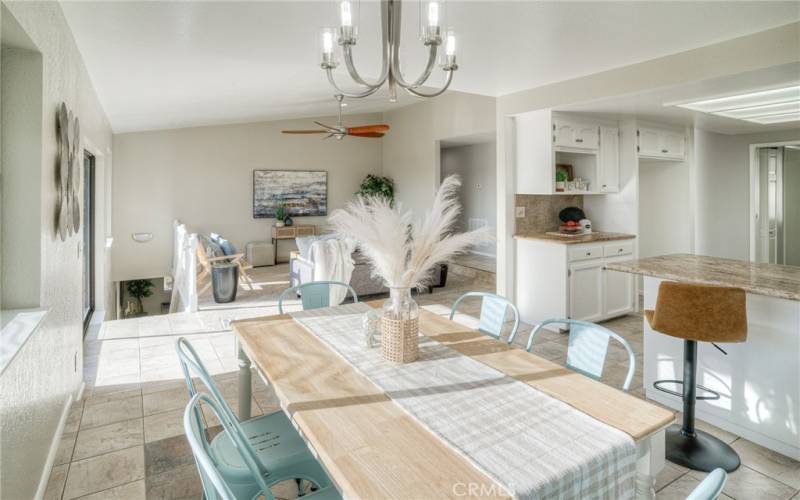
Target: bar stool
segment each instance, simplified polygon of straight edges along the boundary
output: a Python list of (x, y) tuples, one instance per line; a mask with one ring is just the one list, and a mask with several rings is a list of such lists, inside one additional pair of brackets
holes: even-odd
[[(656, 389), (681, 397), (683, 401), (683, 426), (674, 424), (666, 430), (666, 458), (672, 462), (696, 470), (708, 472), (720, 467), (729, 473), (735, 470), (740, 466), (739, 456), (730, 446), (710, 434), (695, 429), (695, 400), (714, 400), (720, 398), (720, 394), (696, 383), (697, 341), (710, 342), (726, 354), (715, 342), (744, 342), (747, 336), (746, 295), (744, 290), (738, 288), (698, 285), (672, 282), (661, 282), (659, 289), (655, 311), (646, 310), (645, 315), (652, 329), (661, 333), (684, 340), (683, 380), (659, 380), (653, 384)], [(661, 387), (669, 383), (682, 385), (682, 393)], [(696, 388), (701, 389), (705, 394), (696, 396)]]

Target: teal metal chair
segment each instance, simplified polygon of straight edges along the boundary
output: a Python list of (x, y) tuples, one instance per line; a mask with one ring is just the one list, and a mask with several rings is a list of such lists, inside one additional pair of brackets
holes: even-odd
[(468, 297), (481, 297), (482, 299), (478, 331), (500, 340), (507, 310), (509, 307), (513, 313), (514, 319), (514, 323), (508, 341), (509, 344), (516, 335), (519, 325), (519, 312), (515, 304), (501, 296), (485, 292), (467, 292), (458, 298), (454, 303), (451, 309), (449, 319), (453, 320), (459, 306), (464, 299)]
[(635, 354), (631, 347), (625, 339), (614, 332), (602, 326), (590, 322), (568, 319), (551, 319), (538, 324), (532, 332), (527, 344), (526, 351), (531, 351), (535, 337), (544, 326), (551, 324), (564, 324), (569, 326), (569, 334), (566, 366), (572, 370), (595, 379), (601, 380), (610, 339), (612, 338), (621, 343), (627, 351), (629, 365), (628, 370), (623, 386), (624, 391), (628, 392), (635, 370)]
[(294, 292), (300, 295), (303, 308), (305, 310), (328, 307), (330, 306), (330, 290), (332, 286), (345, 287), (350, 293), (354, 302), (358, 302), (358, 297), (354, 289), (348, 284), (336, 281), (315, 281), (301, 284), (284, 290), (279, 297), (278, 302), (279, 313), (283, 315), (283, 302), (288, 294)]
[[(229, 431), (218, 434), (210, 443), (204, 439), (202, 445), (204, 452), (211, 457), (217, 470), (237, 498), (251, 498), (258, 490), (259, 484), (253, 480), (251, 471), (247, 462), (242, 460), (240, 447), (245, 447), (248, 453), (256, 457), (258, 470), (265, 477), (297, 480), (298, 484), (308, 480), (316, 487), (321, 489), (331, 485), (330, 479), (315, 459), (287, 416), (281, 410), (242, 422), (238, 420), (209, 375), (196, 352), (187, 339), (182, 337), (175, 343), (190, 396), (194, 398), (198, 394), (192, 375), (200, 379), (217, 402), (215, 412), (222, 425)], [(205, 430), (204, 418), (197, 405), (192, 413), (198, 428)]]
[[(305, 474), (301, 469), (282, 471), (271, 469), (264, 472), (261, 458), (254, 453), (249, 441), (241, 436), (237, 428), (235, 419), (231, 419), (217, 398), (203, 393), (193, 395), (185, 410), (183, 422), (186, 435), (199, 472), (206, 500), (253, 500), (258, 499), (275, 500), (269, 488), (279, 482)], [(208, 452), (207, 442), (204, 436), (206, 432), (202, 418), (198, 418), (201, 403), (211, 410), (222, 424), (223, 428), (221, 435), (225, 435), (231, 443), (230, 453), (223, 457), (213, 457)], [(331, 483), (324, 487), (301, 497), (305, 499), (322, 500), (341, 499), (341, 495)], [(226, 474), (226, 469), (232, 462), (243, 465), (244, 473), (235, 481)], [(253, 484), (253, 487), (243, 488), (243, 483)]]
[(690, 494), (686, 500), (716, 500), (721, 494), (728, 476), (725, 470), (721, 468), (717, 468), (708, 474), (703, 480)]

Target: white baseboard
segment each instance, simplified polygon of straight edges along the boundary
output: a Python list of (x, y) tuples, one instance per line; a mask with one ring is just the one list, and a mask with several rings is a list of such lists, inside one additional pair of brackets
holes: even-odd
[(75, 393), (73, 400), (75, 401), (79, 401), (83, 399), (83, 395), (86, 387), (85, 381), (81, 381), (81, 383), (78, 389)]
[(478, 255), (494, 258), (496, 258), (496, 254), (495, 254), (473, 250), (469, 250), (468, 253)]
[[(69, 414), (72, 403), (74, 400), (74, 395), (70, 393), (67, 398), (55, 433), (53, 437), (44, 467), (42, 472), (34, 499), (41, 500), (45, 493), (47, 485), (49, 481), (51, 471), (60, 443)], [(82, 382), (76, 393), (82, 395), (84, 385)]]

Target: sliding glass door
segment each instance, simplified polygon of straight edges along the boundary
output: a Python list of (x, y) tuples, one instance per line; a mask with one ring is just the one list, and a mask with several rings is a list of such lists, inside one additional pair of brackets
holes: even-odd
[(94, 248), (94, 173), (95, 157), (85, 150), (84, 154), (83, 177), (83, 219), (82, 223), (83, 237), (83, 288), (82, 299), (83, 307), (84, 335), (88, 328), (95, 305), (94, 274), (95, 253)]

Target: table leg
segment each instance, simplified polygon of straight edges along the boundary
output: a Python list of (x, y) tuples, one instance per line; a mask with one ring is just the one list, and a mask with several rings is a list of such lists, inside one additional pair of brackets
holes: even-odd
[(239, 420), (242, 421), (249, 420), (251, 416), (252, 384), (251, 375), (251, 363), (247, 355), (237, 339), (238, 365), (239, 367), (238, 382)]
[(662, 470), (665, 464), (665, 430), (662, 430), (644, 439), (640, 440), (637, 444), (636, 481), (635, 486), (637, 499), (646, 499), (651, 500), (655, 498), (655, 483), (657, 474)]
[(273, 264), (277, 266), (277, 257), (278, 251), (277, 247), (278, 243), (278, 239), (276, 238), (272, 238), (274, 255)]

